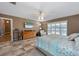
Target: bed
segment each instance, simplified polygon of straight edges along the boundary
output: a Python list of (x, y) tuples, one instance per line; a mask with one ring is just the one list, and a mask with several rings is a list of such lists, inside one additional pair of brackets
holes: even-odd
[(37, 38), (36, 43), (36, 47), (42, 52), (47, 55), (52, 56), (78, 56), (79, 54), (79, 50), (78, 45), (77, 47), (74, 41), (69, 41), (67, 36), (51, 35), (44, 35), (46, 36), (38, 37)]

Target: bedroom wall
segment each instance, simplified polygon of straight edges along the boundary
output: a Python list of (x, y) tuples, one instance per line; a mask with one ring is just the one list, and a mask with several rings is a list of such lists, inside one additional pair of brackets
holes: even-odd
[[(28, 21), (28, 19), (18, 17), (10, 15), (2, 14), (0, 14), (0, 17), (11, 18), (13, 19), (13, 29), (18, 28), (16, 29), (23, 30), (31, 30), (29, 29), (24, 28), (24, 23)], [(38, 31), (39, 29), (38, 25), (36, 25), (36, 21), (34, 21), (34, 27), (31, 29), (34, 30)]]
[(14, 16), (4, 14), (0, 14), (0, 17), (10, 18), (13, 19), (13, 29), (18, 28), (20, 30), (24, 29), (23, 24), (26, 20), (26, 19)]
[[(79, 32), (79, 26), (78, 28), (79, 24), (79, 14), (77, 15), (76, 15), (64, 17), (59, 18), (47, 21), (48, 22), (42, 22), (41, 25), (42, 23), (42, 27), (47, 33), (47, 24), (51, 22), (62, 21), (67, 20), (68, 22), (68, 35), (74, 33), (75, 32)], [(28, 20), (26, 19), (14, 16), (4, 14), (0, 14), (0, 17), (5, 17), (14, 19), (13, 20), (13, 27), (14, 29), (17, 28), (20, 30), (26, 29), (24, 27), (24, 22), (26, 22)], [(38, 28), (40, 27), (36, 26), (36, 24), (35, 24), (33, 29), (37, 31), (40, 29)], [(35, 23), (36, 23), (36, 22), (35, 21)]]
[(47, 21), (47, 23), (54, 22), (67, 20), (68, 22), (68, 32), (67, 30), (68, 34), (69, 35), (73, 33), (79, 32), (79, 14), (78, 14), (76, 15), (75, 15), (64, 17), (59, 18)]
[(75, 32), (79, 33), (79, 15), (76, 15), (72, 17), (69, 17), (68, 24), (68, 34), (77, 33)]

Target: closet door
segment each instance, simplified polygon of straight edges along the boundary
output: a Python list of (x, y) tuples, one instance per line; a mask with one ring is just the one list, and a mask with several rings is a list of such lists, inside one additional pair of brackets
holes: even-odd
[(11, 20), (4, 20), (5, 31), (5, 35), (6, 34), (10, 33), (11, 29), (10, 26), (11, 28), (10, 21)]
[(11, 39), (11, 26), (10, 28), (11, 24), (10, 23), (11, 21), (7, 19), (1, 19), (0, 22), (0, 42), (4, 42), (12, 40)]

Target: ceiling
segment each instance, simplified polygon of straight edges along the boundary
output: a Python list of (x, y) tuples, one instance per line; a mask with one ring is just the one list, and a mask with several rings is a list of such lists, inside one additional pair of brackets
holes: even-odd
[(72, 15), (79, 14), (79, 2), (16, 2), (16, 5), (14, 5), (8, 2), (0, 2), (0, 13), (11, 15), (20, 17), (24, 18), (28, 18), (34, 20), (38, 20), (39, 11), (42, 11), (44, 14), (44, 20), (49, 20), (61, 17), (69, 16)]

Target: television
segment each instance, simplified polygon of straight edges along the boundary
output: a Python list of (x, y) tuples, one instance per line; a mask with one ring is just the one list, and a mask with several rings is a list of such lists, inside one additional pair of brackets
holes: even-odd
[(25, 28), (33, 28), (33, 25), (29, 25), (25, 24)]
[(25, 22), (24, 27), (27, 28), (33, 28), (33, 23), (30, 19), (29, 21)]

